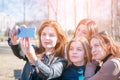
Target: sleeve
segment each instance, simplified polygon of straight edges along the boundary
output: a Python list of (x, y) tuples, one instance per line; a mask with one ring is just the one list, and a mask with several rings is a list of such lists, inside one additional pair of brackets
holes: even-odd
[(117, 80), (117, 76), (120, 72), (120, 67), (118, 67), (119, 64), (114, 61), (108, 61), (104, 63), (102, 67), (101, 65), (101, 69), (94, 75), (89, 76), (87, 75), (86, 74), (85, 80), (99, 80), (97, 79), (102, 80)]
[(41, 76), (45, 79), (51, 79), (56, 78), (61, 76), (64, 68), (65, 68), (67, 64), (67, 60), (63, 59), (58, 59), (54, 62), (50, 64), (52, 65), (48, 65), (50, 66), (44, 64), (44, 63), (39, 60), (37, 60), (35, 66), (36, 64), (36, 67), (38, 70), (40, 76), (43, 75)]
[(8, 40), (8, 44), (12, 50), (13, 54), (20, 59), (27, 60), (26, 56), (24, 55), (20, 47), (20, 44), (14, 45), (12, 44), (10, 38)]
[(85, 79), (87, 80), (87, 78), (89, 78), (95, 74), (95, 72), (97, 65), (92, 62), (87, 62), (85, 70)]

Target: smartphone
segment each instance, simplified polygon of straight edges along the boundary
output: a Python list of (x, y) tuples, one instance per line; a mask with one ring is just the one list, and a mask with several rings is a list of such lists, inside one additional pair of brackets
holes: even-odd
[(19, 37), (32, 38), (34, 38), (36, 34), (36, 28), (34, 27), (29, 27), (25, 28), (23, 27), (19, 27), (18, 30), (18, 34), (15, 36)]

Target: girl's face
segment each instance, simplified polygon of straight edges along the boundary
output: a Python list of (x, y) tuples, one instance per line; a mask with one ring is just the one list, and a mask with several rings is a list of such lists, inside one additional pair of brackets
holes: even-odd
[(90, 36), (88, 28), (86, 25), (81, 24), (77, 29), (76, 32), (75, 36), (78, 37), (82, 36), (87, 38), (88, 40)]
[(54, 28), (47, 26), (49, 27), (45, 27), (41, 33), (41, 40), (42, 46), (46, 49), (44, 50), (48, 51), (52, 49), (56, 46), (57, 40), (57, 35), (54, 29)]
[(84, 54), (85, 52), (83, 47), (80, 42), (72, 42), (70, 46), (69, 52), (69, 56), (70, 60), (74, 65), (79, 66), (83, 65), (84, 63)]
[(107, 55), (105, 51), (101, 45), (99, 40), (96, 38), (92, 38), (90, 42), (92, 49), (92, 57), (93, 55), (92, 59), (97, 60), (103, 60)]

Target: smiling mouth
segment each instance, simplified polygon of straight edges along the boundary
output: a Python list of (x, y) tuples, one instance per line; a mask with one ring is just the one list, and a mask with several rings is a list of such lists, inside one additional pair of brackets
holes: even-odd
[(72, 56), (72, 58), (77, 58), (77, 56)]
[(43, 42), (46, 44), (50, 44), (50, 42)]

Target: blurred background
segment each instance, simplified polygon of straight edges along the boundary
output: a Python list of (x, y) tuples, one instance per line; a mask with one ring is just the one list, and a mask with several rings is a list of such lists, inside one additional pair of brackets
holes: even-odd
[[(64, 30), (66, 34), (68, 41), (73, 35), (74, 29), (75, 29), (80, 20), (81, 20), (84, 18), (90, 18), (96, 21), (97, 24), (100, 32), (102, 30), (107, 30), (108, 32), (118, 44), (119, 46), (120, 36), (120, 0), (0, 0), (0, 66), (0, 80), (11, 80), (18, 79), (20, 76), (20, 74), (24, 64), (24, 60), (20, 60), (13, 55), (12, 52), (7, 44), (7, 40), (10, 29), (15, 25), (18, 25), (25, 24), (29, 26), (34, 26), (37, 28), (39, 28), (42, 23), (46, 20), (53, 20), (58, 21)], [(34, 38), (33, 41), (34, 43)]]

